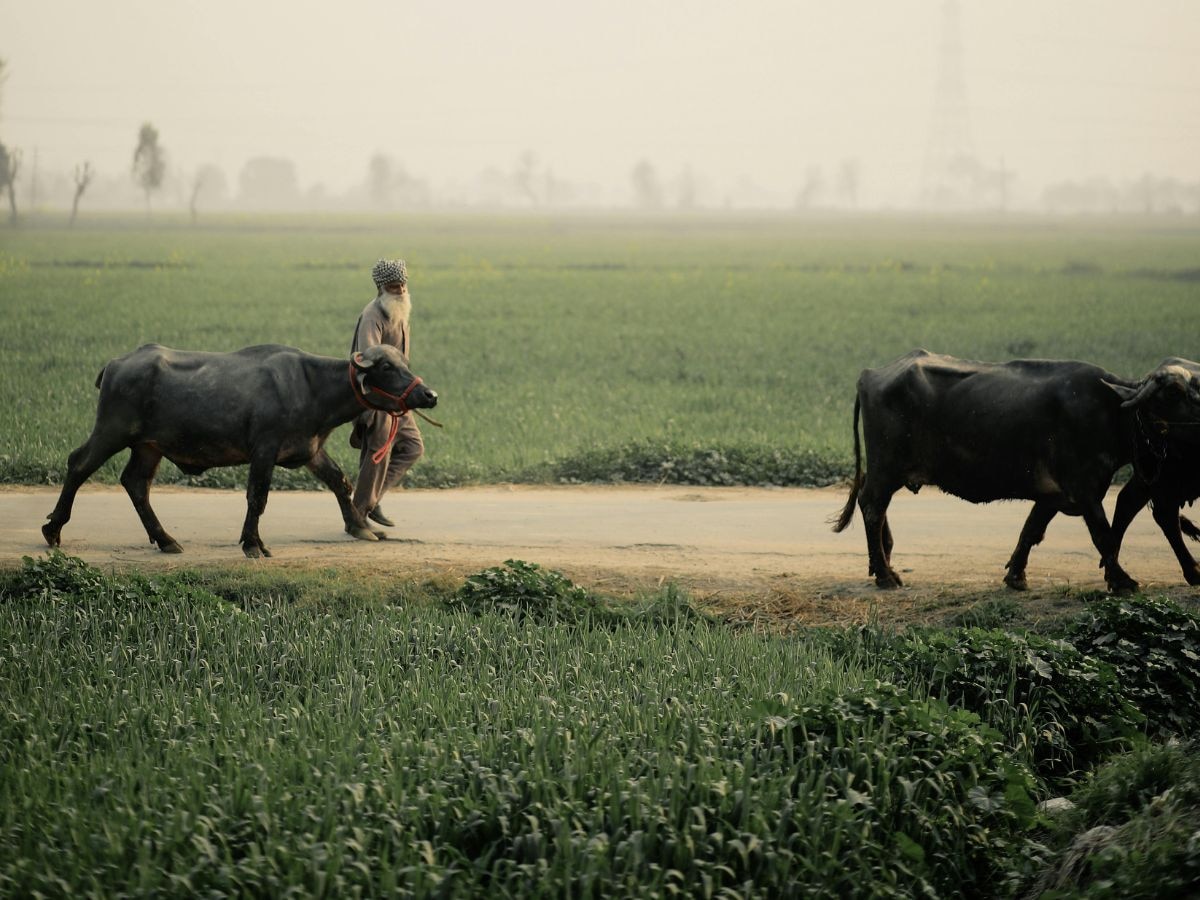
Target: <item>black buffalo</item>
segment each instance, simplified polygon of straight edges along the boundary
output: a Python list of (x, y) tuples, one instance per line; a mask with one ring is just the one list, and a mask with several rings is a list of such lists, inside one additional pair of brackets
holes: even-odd
[[(892, 495), (903, 486), (915, 492), (928, 483), (974, 503), (1006, 499), (1030, 499), (1035, 502), (1007, 566), (1006, 584), (1018, 590), (1026, 588), (1025, 570), (1031, 548), (1042, 540), (1047, 523), (1059, 512), (1082, 516), (1100, 556), (1108, 586), (1119, 593), (1135, 590), (1138, 584), (1118, 565), (1118, 546), (1101, 503), (1117, 469), (1133, 459), (1141, 421), (1147, 418), (1200, 423), (1200, 400), (1187, 390), (1179, 391), (1179, 368), (1162, 365), (1140, 382), (1126, 380), (1084, 362), (1032, 360), (992, 363), (967, 361), (916, 350), (884, 367), (861, 372), (854, 409), (855, 476), (849, 499), (834, 525), (835, 532), (845, 530), (858, 503), (866, 531), (870, 573), (880, 588), (898, 588), (902, 581), (890, 565), (893, 540), (886, 513)], [(868, 458), (864, 475), (859, 434), (860, 413)]]
[(188, 474), (198, 474), (210, 468), (248, 463), (247, 514), (239, 543), (248, 557), (271, 556), (258, 533), (258, 521), (266, 506), (274, 466), (294, 468), (304, 465), (336, 494), (347, 532), (362, 540), (378, 540), (351, 502), (352, 488), (339, 466), (322, 448), (332, 430), (358, 416), (365, 407), (396, 414), (437, 405), (437, 395), (412, 374), (401, 352), (389, 346), (374, 346), (348, 360), (318, 356), (282, 345), (260, 345), (229, 353), (183, 351), (150, 343), (108, 363), (95, 381), (100, 391), (95, 424), (87, 441), (70, 454), (63, 490), (42, 531), (49, 546), (58, 546), (79, 487), (111, 456), (128, 447), (132, 454), (120, 478), (150, 538), (163, 552), (178, 553), (182, 547), (163, 528), (149, 504), (149, 487), (164, 456)]
[[(1118, 495), (1113, 517), (1113, 532), (1118, 550), (1127, 528), (1139, 512), (1149, 503), (1153, 516), (1176, 555), (1187, 583), (1194, 586), (1200, 585), (1200, 568), (1183, 541), (1184, 534), (1200, 541), (1200, 529), (1180, 513), (1182, 506), (1200, 498), (1200, 425), (1194, 422), (1158, 418), (1145, 414), (1140, 419), (1133, 476)], [(1194, 402), (1200, 402), (1200, 363), (1173, 357), (1163, 361), (1158, 369), (1177, 368), (1179, 376), (1174, 383), (1174, 389), (1190, 392)]]

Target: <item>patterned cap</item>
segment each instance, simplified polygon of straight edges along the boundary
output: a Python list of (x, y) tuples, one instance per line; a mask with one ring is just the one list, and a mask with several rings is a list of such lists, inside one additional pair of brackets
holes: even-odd
[(397, 282), (405, 285), (407, 281), (407, 273), (405, 261), (401, 259), (392, 260), (380, 259), (374, 266), (372, 270), (372, 277), (376, 286), (380, 287)]

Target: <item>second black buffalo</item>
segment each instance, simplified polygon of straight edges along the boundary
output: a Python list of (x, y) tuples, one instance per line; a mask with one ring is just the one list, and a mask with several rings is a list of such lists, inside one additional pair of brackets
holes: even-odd
[[(891, 565), (893, 538), (886, 514), (892, 495), (903, 486), (915, 492), (929, 484), (974, 503), (1006, 499), (1032, 500), (1034, 504), (1007, 566), (1006, 585), (1019, 590), (1027, 588), (1025, 570), (1031, 548), (1042, 540), (1047, 523), (1059, 512), (1082, 516), (1098, 553), (1108, 587), (1115, 592), (1136, 591), (1137, 583), (1119, 566), (1117, 541), (1101, 504), (1117, 469), (1135, 460), (1148, 421), (1200, 423), (1200, 395), (1194, 375), (1184, 367), (1165, 362), (1140, 381), (1129, 381), (1083, 361), (1019, 360), (1002, 363), (976, 362), (915, 350), (883, 367), (864, 370), (858, 379), (854, 413), (855, 475), (849, 498), (833, 528), (844, 531), (859, 506), (866, 531), (869, 571), (880, 588), (898, 588), (902, 581)], [(859, 432), (859, 417), (867, 452), (864, 472)]]

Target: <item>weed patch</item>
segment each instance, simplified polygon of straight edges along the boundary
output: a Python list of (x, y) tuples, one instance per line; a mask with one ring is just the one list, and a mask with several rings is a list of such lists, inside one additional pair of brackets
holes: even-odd
[(1084, 612), (1067, 631), (1066, 638), (1083, 652), (1107, 663), (1116, 671), (1123, 691), (1148, 718), (1152, 728), (1169, 733), (1188, 734), (1200, 729), (1200, 618), (1170, 599), (1141, 597), (1124, 598), (1102, 595), (1089, 602)]

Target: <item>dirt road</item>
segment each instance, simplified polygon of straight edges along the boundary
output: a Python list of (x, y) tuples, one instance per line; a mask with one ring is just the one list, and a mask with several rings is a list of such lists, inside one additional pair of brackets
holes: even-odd
[[(845, 502), (845, 490), (706, 488), (666, 486), (594, 487), (495, 486), (449, 490), (408, 491), (390, 496), (385, 507), (400, 523), (387, 542), (363, 543), (345, 536), (334, 498), (326, 492), (274, 491), (260, 529), (274, 556), (271, 560), (245, 561), (236, 542), (245, 512), (244, 496), (238, 492), (159, 487), (152, 496), (161, 521), (186, 549), (184, 555), (164, 555), (149, 544), (127, 497), (118, 487), (86, 486), (77, 499), (73, 519), (63, 531), (63, 550), (98, 565), (158, 569), (217, 564), (257, 566), (343, 566), (402, 574), (469, 573), (514, 557), (556, 568), (589, 587), (630, 590), (672, 579), (695, 591), (738, 593), (791, 591), (819, 597), (872, 595), (860, 518), (845, 534), (832, 534), (825, 519)], [(893, 562), (907, 582), (900, 594), (990, 590), (1000, 585), (1005, 564), (1030, 505), (1021, 501), (975, 506), (927, 488), (919, 496), (897, 493), (890, 516), (896, 539)], [(1080, 518), (1058, 517), (1031, 558), (1028, 581), (1035, 592), (1068, 586), (1104, 588), (1097, 557)], [(39, 530), (58, 493), (52, 488), (0, 489), (0, 564), (12, 564), (46, 549)], [(1175, 559), (1147, 512), (1132, 525), (1122, 555), (1127, 569), (1147, 587), (1183, 585)], [(1115, 493), (1105, 503), (1110, 515)]]

